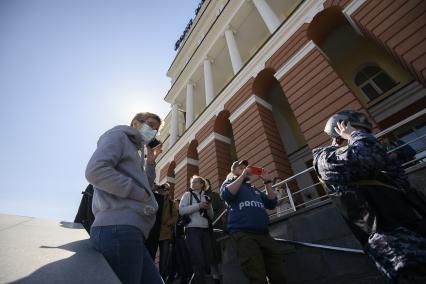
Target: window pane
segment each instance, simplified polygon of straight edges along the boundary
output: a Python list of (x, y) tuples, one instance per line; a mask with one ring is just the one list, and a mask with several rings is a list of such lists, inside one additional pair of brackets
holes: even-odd
[(386, 73), (382, 72), (372, 80), (378, 85), (378, 86), (382, 91), (383, 93), (386, 92), (395, 86), (395, 83), (393, 79), (389, 77)]
[[(398, 136), (404, 143), (408, 143), (408, 142), (417, 138), (417, 136), (414, 132), (410, 131), (410, 132), (399, 135)], [(418, 140), (409, 144), (412, 148), (416, 150), (416, 152), (425, 147), (421, 140)]]
[(356, 85), (359, 86), (363, 83), (367, 81), (368, 77), (364, 74), (363, 73), (361, 70), (357, 75), (356, 74), (355, 81), (354, 79)]
[(371, 100), (372, 100), (380, 96), (380, 94), (369, 84), (368, 84), (361, 88), (365, 95)]
[(419, 133), (421, 133), (421, 135), (422, 135), (426, 134), (426, 123), (425, 123), (423, 124), (422, 124), (416, 127)]
[(367, 76), (371, 78), (371, 77), (380, 72), (381, 72), (381, 69), (379, 67), (375, 66), (368, 66), (364, 68), (363, 68), (362, 72), (366, 74)]

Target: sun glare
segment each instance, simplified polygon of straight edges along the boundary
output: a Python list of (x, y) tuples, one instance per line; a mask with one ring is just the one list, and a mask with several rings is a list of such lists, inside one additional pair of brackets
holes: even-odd
[(124, 95), (122, 100), (112, 106), (117, 110), (118, 119), (122, 122), (128, 124), (135, 114), (141, 112), (152, 112), (158, 114), (163, 120), (169, 111), (167, 104), (163, 102), (162, 98), (158, 98), (150, 96), (146, 94), (142, 94), (134, 94)]

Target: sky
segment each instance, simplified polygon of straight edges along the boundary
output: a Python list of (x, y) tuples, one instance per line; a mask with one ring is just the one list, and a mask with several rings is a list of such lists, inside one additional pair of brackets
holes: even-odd
[(0, 120), (1, 124), (0, 145), (0, 213), (68, 221), (73, 221), (81, 199), (81, 194), (87, 184), (84, 174), (86, 164), (96, 147), (96, 142), (101, 134), (116, 125), (128, 124), (135, 113), (145, 111), (155, 112), (164, 118), (171, 108), (163, 99), (170, 87), (170, 81), (166, 73), (176, 54), (174, 44), (183, 32), (189, 20), (194, 16), (199, 0), (0, 0)]

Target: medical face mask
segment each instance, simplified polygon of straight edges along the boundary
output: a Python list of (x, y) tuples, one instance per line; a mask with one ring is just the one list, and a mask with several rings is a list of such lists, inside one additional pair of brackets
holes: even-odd
[(149, 126), (147, 124), (143, 124), (143, 125), (139, 130), (140, 133), (142, 137), (143, 141), (145, 144), (150, 142), (154, 137), (155, 139), (156, 133), (157, 135), (157, 130), (153, 129)]

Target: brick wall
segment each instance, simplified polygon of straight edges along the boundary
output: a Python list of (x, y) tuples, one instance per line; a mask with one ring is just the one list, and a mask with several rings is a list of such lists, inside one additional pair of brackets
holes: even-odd
[(353, 0), (327, 0), (324, 4), (324, 8), (327, 8), (333, 6), (341, 6), (343, 8)]
[(278, 49), (270, 59), (266, 61), (265, 66), (273, 69), (277, 70), (289, 60), (293, 56), (305, 45), (309, 42), (306, 36), (306, 32), (308, 28), (309, 24), (303, 24), (301, 28), (292, 35), (286, 42), (283, 46)]
[(214, 130), (214, 125), (216, 118), (216, 116), (213, 116), (210, 120), (203, 125), (195, 136), (196, 140), (200, 143), (208, 137)]
[(174, 158), (174, 162), (175, 160), (176, 165), (180, 164), (187, 156), (189, 145), (190, 144), (187, 144), (179, 150), (175, 155)]
[[(288, 158), (285, 152), (271, 111), (258, 103), (254, 103), (244, 112), (237, 118), (232, 123), (233, 132), (236, 146), (237, 154), (240, 159), (247, 159), (251, 165), (264, 167), (270, 172), (273, 177), (277, 176), (285, 178), (293, 175), (293, 173)], [(263, 188), (263, 183), (259, 180), (254, 184), (256, 187)], [(301, 202), (300, 196), (296, 196), (296, 204)], [(295, 186), (291, 190), (298, 190)]]
[(180, 198), (183, 194), (189, 187), (189, 179), (194, 175), (198, 175), (199, 172), (198, 167), (190, 164), (185, 165), (185, 166), (175, 173), (175, 181), (174, 194), (174, 198)]
[(200, 176), (207, 178), (210, 180), (212, 186), (212, 190), (218, 192), (221, 185), (225, 179), (230, 170), (231, 161), (229, 149), (230, 145), (224, 142), (218, 140), (214, 140), (199, 152), (199, 162)]
[(322, 132), (326, 121), (331, 115), (341, 110), (348, 109), (359, 110), (363, 109), (358, 99), (344, 83), (318, 50), (314, 49), (300, 62), (285, 75), (280, 79), (280, 83), (292, 109), (307, 143), (311, 149), (325, 144), (329, 142), (329, 138)]
[(351, 16), (362, 30), (364, 34), (379, 44), (392, 55), (416, 78), (424, 85), (426, 85), (426, 1), (422, 0), (409, 0), (391, 1), (371, 0), (366, 2)]
[(168, 171), (170, 164), (171, 163), (167, 163), (161, 170), (160, 168), (160, 176), (158, 180), (161, 181), (167, 176)]
[(242, 104), (253, 94), (252, 90), (252, 86), (255, 78), (251, 78), (250, 80), (245, 83), (243, 87), (241, 87), (229, 101), (225, 103), (225, 109), (232, 113)]

